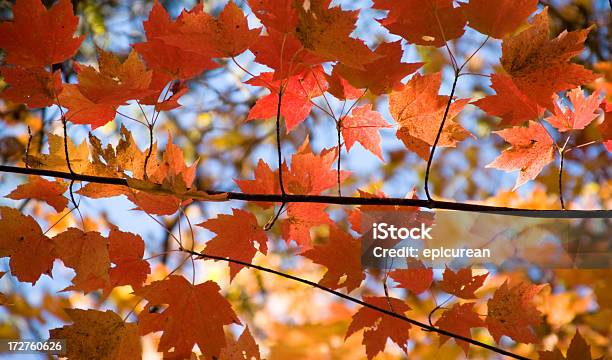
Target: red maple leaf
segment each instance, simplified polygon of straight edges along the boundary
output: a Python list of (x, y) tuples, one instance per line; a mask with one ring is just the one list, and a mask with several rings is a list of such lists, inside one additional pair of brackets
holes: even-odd
[(83, 232), (82, 230), (75, 228), (70, 228), (52, 238), (54, 253), (66, 266), (75, 270), (76, 274), (72, 280), (73, 286), (67, 287), (64, 291), (71, 290), (82, 291), (86, 294), (92, 291), (106, 287), (110, 283), (109, 274), (110, 262), (108, 244), (108, 240), (99, 233), (94, 231)]
[(35, 284), (43, 273), (51, 276), (51, 271), (55, 257), (53, 255), (53, 244), (48, 237), (43, 234), (41, 229), (37, 222), (30, 216), (26, 216), (22, 214), (16, 209), (5, 207), (0, 207), (0, 229), (2, 229), (2, 235), (0, 238), (0, 257), (10, 257), (9, 266), (13, 275), (21, 281)]
[(606, 149), (610, 152), (612, 152), (612, 103), (608, 103), (604, 100), (600, 106), (604, 111), (604, 118), (603, 122), (599, 124), (598, 129), (602, 137), (603, 143)]
[[(485, 322), (481, 319), (479, 314), (475, 312), (473, 308), (476, 303), (465, 303), (463, 304), (455, 304), (451, 309), (444, 311), (444, 312), (434, 325), (439, 328), (464, 337), (471, 338), (471, 328), (485, 326)], [(464, 351), (467, 357), (469, 349), (469, 343), (462, 340), (454, 339), (457, 343)], [(449, 338), (448, 336), (440, 334), (440, 346), (444, 344)]]
[(290, 33), (295, 29), (298, 19), (296, 10), (293, 6), (294, 0), (250, 0), (249, 5), (255, 15), (259, 18), (266, 28), (268, 32), (275, 31), (283, 33)]
[(306, 49), (293, 33), (286, 33), (280, 32), (274, 29), (268, 29), (266, 36), (261, 36), (251, 45), (250, 50), (254, 53), (256, 61), (269, 67), (274, 70), (272, 80), (286, 79), (292, 76), (306, 72), (310, 69), (326, 61), (308, 49)]
[(171, 78), (184, 79), (189, 79), (201, 73), (201, 72), (219, 67), (219, 64), (212, 61), (212, 52), (207, 56), (203, 56), (181, 46), (181, 44), (171, 44), (164, 40), (165, 37), (178, 34), (180, 23), (184, 18), (191, 16), (194, 12), (183, 11), (177, 21), (173, 22), (169, 15), (162, 5), (156, 0), (150, 13), (148, 20), (144, 22), (144, 28), (147, 38), (146, 42), (134, 44), (132, 45), (135, 50), (142, 55), (148, 66), (163, 73), (168, 74)]
[(152, 332), (163, 331), (158, 347), (158, 351), (163, 352), (164, 356), (184, 359), (190, 357), (193, 346), (197, 344), (204, 355), (208, 358), (218, 357), (226, 342), (223, 326), (231, 324), (240, 324), (239, 320), (226, 299), (219, 293), (220, 289), (216, 282), (210, 281), (195, 285), (188, 282), (183, 276), (172, 275), (165, 279), (153, 282), (133, 293), (149, 301), (143, 309), (149, 309), (154, 306), (169, 305), (161, 312), (140, 311), (139, 317), (139, 334), (144, 335)]
[[(234, 180), (243, 193), (262, 194), (280, 194), (280, 185), (277, 170), (272, 171), (268, 164), (261, 159), (260, 158), (254, 172), (254, 179), (250, 180), (234, 179)], [(265, 202), (255, 202), (255, 204), (265, 209), (273, 206), (273, 203)], [(287, 169), (285, 165), (283, 173), (287, 173)]]
[(0, 93), (1, 98), (17, 103), (24, 103), (30, 108), (34, 108), (50, 106), (56, 102), (58, 94), (62, 91), (62, 84), (60, 71), (56, 71), (52, 73), (42, 68), (24, 68), (16, 65), (12, 67), (0, 67), (0, 73), (6, 82), (10, 86)]
[(72, 2), (68, 0), (61, 0), (48, 10), (40, 0), (20, 0), (12, 8), (14, 18), (13, 22), (3, 22), (0, 26), (0, 47), (7, 52), (6, 62), (28, 68), (38, 68), (62, 62), (72, 57), (75, 54), (85, 36), (73, 37), (78, 25), (79, 19), (73, 12)]
[[(204, 252), (209, 255), (231, 258), (250, 263), (258, 250), (262, 254), (267, 254), (267, 236), (264, 230), (258, 225), (256, 217), (250, 212), (238, 209), (232, 209), (232, 215), (221, 214), (198, 225), (207, 229), (215, 233), (215, 237), (207, 242)], [(230, 279), (231, 281), (244, 266), (230, 262)]]
[[(361, 329), (365, 329), (363, 336), (363, 343), (366, 347), (366, 351), (368, 359), (374, 358), (379, 352), (383, 351), (389, 338), (398, 345), (407, 353), (407, 342), (409, 339), (409, 330), (411, 326), (408, 322), (395, 318), (367, 307), (362, 307), (353, 315), (351, 324), (349, 326), (345, 339)], [(398, 314), (404, 314), (411, 309), (404, 301), (394, 298), (368, 296), (364, 296), (363, 300), (367, 303), (381, 308), (388, 309)]]
[(363, 90), (354, 87), (343, 77), (339, 74), (335, 66), (330, 75), (326, 74), (327, 81), (329, 85), (329, 87), (327, 91), (335, 97), (341, 100), (353, 99), (357, 99), (365, 95)]
[[(416, 139), (429, 145), (433, 145), (445, 112), (449, 97), (438, 95), (443, 75), (439, 72), (423, 76), (417, 73), (401, 90), (392, 92), (389, 97), (389, 109), (392, 116), (400, 125), (397, 135), (409, 149), (416, 149), (411, 145)], [(459, 142), (472, 135), (454, 119), (469, 101), (468, 99), (461, 99), (453, 102), (450, 106), (445, 124), (438, 143), (439, 147), (454, 147)], [(424, 149), (416, 152), (427, 161), (429, 150), (426, 144)]]
[(354, 108), (350, 114), (344, 117), (341, 121), (341, 129), (347, 151), (349, 151), (355, 142), (359, 142), (363, 147), (373, 153), (382, 161), (384, 161), (380, 144), (381, 139), (378, 131), (382, 128), (388, 128), (393, 127), (387, 123), (379, 112), (372, 110), (372, 104), (367, 104), (362, 106)]
[(275, 118), (277, 116), (279, 99), (279, 92), (282, 92), (280, 115), (285, 119), (287, 134), (308, 117), (313, 106), (310, 100), (323, 94), (327, 88), (327, 84), (321, 68), (317, 69), (307, 70), (300, 74), (292, 76), (287, 80), (282, 82), (279, 80), (273, 81), (273, 73), (265, 73), (248, 81), (251, 85), (267, 87), (271, 92), (270, 94), (260, 98), (249, 112), (247, 120)]
[(488, 114), (494, 116), (498, 116), (502, 118), (501, 126), (514, 126), (523, 124), (525, 121), (539, 118), (544, 113), (545, 109), (529, 98), (518, 89), (510, 77), (500, 74), (491, 74), (491, 86), (497, 94), (489, 96), (472, 103), (479, 107)]
[(516, 341), (524, 343), (536, 343), (537, 339), (532, 327), (541, 323), (541, 314), (532, 302), (533, 297), (546, 285), (534, 285), (522, 283), (510, 288), (507, 281), (501, 287), (496, 290), (492, 298), (487, 302), (488, 310), (486, 324), (495, 341), (499, 343), (501, 336), (506, 335)]
[(110, 268), (109, 272), (110, 280), (110, 285), (104, 289), (104, 294), (109, 294), (113, 288), (118, 286), (129, 285), (134, 289), (140, 288), (146, 280), (147, 275), (151, 273), (151, 269), (148, 261), (143, 259), (145, 247), (143, 239), (138, 235), (128, 232), (124, 232), (113, 226), (108, 236), (109, 246), (109, 259), (115, 266)]
[(375, 95), (379, 95), (387, 93), (391, 91), (400, 89), (402, 86), (401, 80), (413, 73), (421, 67), (424, 63), (403, 63), (401, 60), (403, 53), (400, 41), (390, 43), (383, 43), (378, 46), (374, 52), (379, 57), (373, 61), (363, 65), (362, 69), (353, 68), (343, 63), (337, 63), (334, 69), (353, 86), (357, 88), (366, 88)]
[(398, 283), (397, 288), (403, 288), (409, 290), (417, 295), (420, 294), (429, 289), (433, 281), (433, 269), (425, 267), (420, 261), (415, 263), (410, 261), (409, 260), (407, 269), (397, 269), (392, 271), (388, 274), (394, 281)]
[(312, 248), (310, 232), (310, 228), (321, 225), (332, 225), (333, 223), (330, 217), (325, 211), (327, 204), (309, 203), (292, 203), (287, 206), (287, 218), (283, 220), (281, 225), (282, 229), (282, 235), (288, 245), (293, 239), (303, 250)]
[(462, 11), (464, 11), (470, 26), (482, 33), (498, 39), (503, 39), (506, 35), (515, 31), (521, 24), (525, 23), (527, 19), (537, 8), (538, 0), (503, 0), (499, 1), (479, 0), (471, 0), (467, 3), (460, 3)]
[(77, 66), (79, 84), (66, 84), (59, 98), (59, 104), (69, 110), (65, 115), (69, 121), (79, 124), (91, 124), (93, 129), (106, 124), (114, 119), (117, 107), (125, 104), (127, 100), (138, 99), (150, 94), (149, 87), (152, 75), (151, 71), (147, 71), (145, 66), (136, 52), (132, 51), (126, 60), (122, 62), (113, 54), (99, 49), (99, 71), (89, 66)]
[(475, 299), (476, 297), (474, 292), (482, 286), (488, 275), (488, 273), (473, 276), (471, 268), (463, 268), (455, 272), (451, 268), (446, 267), (444, 272), (442, 281), (439, 283), (442, 290), (448, 293), (464, 299)]
[(338, 289), (344, 287), (350, 292), (360, 286), (365, 277), (365, 275), (361, 267), (361, 247), (360, 240), (353, 238), (350, 234), (335, 226), (330, 226), (330, 234), (327, 242), (321, 245), (316, 245), (311, 249), (300, 254), (316, 263), (325, 266), (328, 270), (318, 284), (333, 289)]
[(466, 20), (462, 10), (457, 7), (453, 7), (453, 0), (406, 0), (402, 1), (386, 0), (374, 0), (374, 8), (384, 10), (389, 10), (387, 17), (379, 22), (391, 32), (401, 36), (411, 43), (421, 45), (441, 47), (448, 41), (460, 37), (464, 32), (464, 28)]
[(19, 186), (5, 197), (16, 200), (25, 199), (35, 199), (44, 201), (54, 208), (58, 212), (64, 211), (68, 203), (68, 199), (63, 195), (69, 186), (65, 183), (57, 181), (48, 181), (39, 176), (30, 176), (27, 183), (19, 185)]

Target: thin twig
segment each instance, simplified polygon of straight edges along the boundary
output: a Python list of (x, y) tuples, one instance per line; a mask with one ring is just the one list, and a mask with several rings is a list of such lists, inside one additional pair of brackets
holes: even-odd
[(24, 161), (25, 167), (27, 168), (31, 167), (29, 165), (29, 154), (31, 145), (32, 137), (31, 129), (29, 125), (27, 126), (28, 136), (28, 140), (25, 152)]
[(280, 127), (281, 107), (283, 91), (283, 86), (279, 87), (278, 100), (276, 119), (276, 140), (277, 152), (278, 174), (279, 184), (281, 192), (284, 196), (286, 193), (284, 187), (283, 180), (282, 161), (281, 140)]
[(560, 164), (558, 180), (559, 194), (560, 201), (561, 207), (562, 210), (566, 210), (564, 202), (563, 189), (563, 178), (564, 160), (564, 156), (565, 152), (562, 150), (559, 152), (560, 156)]
[(341, 163), (342, 151), (341, 134), (342, 122), (342, 118), (337, 121), (336, 127), (337, 131), (337, 145), (338, 149), (337, 160), (337, 182), (338, 196), (342, 198), (341, 183)]
[(264, 229), (266, 231), (267, 231), (271, 230), (275, 223), (278, 219), (282, 212), (286, 204), (284, 201), (280, 206), (278, 210), (276, 211), (274, 216), (270, 218), (270, 220), (265, 224)]
[(147, 154), (144, 161), (143, 170), (143, 178), (148, 181), (148, 176), (147, 171), (148, 163), (152, 153), (153, 145), (153, 133), (154, 129), (153, 124), (147, 124), (147, 125), (149, 132), (149, 146)]
[(446, 121), (452, 102), (454, 94), (458, 80), (458, 76), (459, 72), (456, 70), (454, 77), (453, 83), (444, 114), (437, 133), (428, 158), (424, 183), (425, 181), (424, 187), (427, 199), (429, 202), (433, 201), (429, 189), (429, 177), (434, 155)]

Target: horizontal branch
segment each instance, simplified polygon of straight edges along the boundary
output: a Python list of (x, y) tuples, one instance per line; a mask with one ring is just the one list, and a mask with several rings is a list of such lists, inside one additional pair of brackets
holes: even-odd
[(289, 274), (265, 267), (234, 259), (206, 254), (186, 249), (181, 250), (185, 252), (201, 258), (227, 262), (237, 264), (254, 269), (272, 274), (304, 284), (314, 287), (349, 301), (363, 306), (395, 318), (409, 323), (427, 331), (433, 332), (467, 342), (475, 346), (487, 349), (492, 351), (515, 359), (528, 360), (528, 358), (522, 356), (497, 347), (492, 345), (481, 342), (468, 337), (453, 333), (419, 321), (380, 307), (367, 303), (362, 300), (326, 287), (314, 282)]
[[(227, 200), (235, 200), (255, 202), (302, 203), (319, 203), (345, 205), (387, 205), (420, 207), (432, 209), (439, 209), (486, 213), (539, 218), (612, 218), (612, 210), (543, 210), (525, 209), (446, 201), (400, 198), (371, 198), (317, 195), (250, 194), (238, 192), (227, 192), (216, 190), (204, 190), (209, 194), (213, 195), (220, 194), (225, 194)], [(0, 172), (45, 176), (96, 183), (117, 185), (129, 187), (128, 180), (123, 178), (103, 177), (90, 175), (74, 174), (53, 170), (39, 169), (0, 165)]]

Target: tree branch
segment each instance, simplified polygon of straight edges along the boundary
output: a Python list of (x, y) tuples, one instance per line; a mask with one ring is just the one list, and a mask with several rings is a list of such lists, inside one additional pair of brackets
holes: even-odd
[[(321, 203), (343, 205), (380, 205), (403, 206), (422, 207), (432, 209), (441, 209), (488, 213), (538, 218), (612, 218), (612, 210), (601, 209), (597, 210), (541, 210), (525, 209), (445, 201), (402, 198), (376, 198), (344, 197), (320, 195), (264, 194), (251, 194), (236, 192), (227, 192), (216, 190), (205, 190), (209, 195), (226, 194), (226, 200), (234, 200), (258, 202), (299, 203)], [(124, 186), (129, 187), (127, 179), (78, 174), (72, 174), (60, 171), (0, 165), (0, 172), (54, 177), (78, 181)]]
[(199, 258), (205, 259), (209, 259), (237, 264), (254, 269), (272, 274), (304, 284), (317, 288), (341, 298), (352, 302), (414, 325), (424, 330), (455, 338), (455, 339), (465, 341), (473, 345), (516, 359), (525, 360), (530, 360), (522, 356), (494, 346), (435, 327), (383, 308), (370, 304), (351, 296), (323, 286), (308, 280), (272, 269), (234, 259), (210, 255), (186, 249), (183, 249), (184, 252), (191, 254)]

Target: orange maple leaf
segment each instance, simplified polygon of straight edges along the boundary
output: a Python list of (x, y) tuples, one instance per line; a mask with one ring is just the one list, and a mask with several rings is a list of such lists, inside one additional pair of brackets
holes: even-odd
[(149, 309), (153, 306), (168, 305), (161, 313), (145, 311), (141, 311), (139, 315), (139, 334), (144, 335), (152, 332), (163, 331), (158, 347), (158, 351), (163, 352), (165, 357), (184, 358), (189, 358), (193, 347), (196, 343), (203, 354), (208, 358), (218, 357), (226, 342), (223, 326), (231, 324), (240, 324), (239, 320), (226, 299), (218, 292), (222, 289), (214, 282), (210, 281), (195, 285), (188, 282), (183, 276), (172, 275), (165, 279), (153, 282), (133, 293), (149, 301), (143, 309)]
[(569, 62), (569, 60), (583, 51), (583, 44), (591, 28), (570, 32), (565, 31), (556, 38), (549, 41), (549, 23), (547, 8), (534, 17), (529, 28), (513, 36), (503, 39), (501, 64), (506, 72), (511, 76), (514, 83), (521, 92), (541, 106), (549, 109), (553, 108), (552, 95), (557, 92), (569, 89), (594, 80), (598, 77), (594, 73), (580, 65)]
[(474, 292), (482, 286), (488, 275), (488, 273), (481, 275), (477, 275), (473, 276), (471, 268), (463, 268), (455, 272), (451, 268), (446, 267), (444, 272), (442, 281), (439, 282), (441, 289), (447, 293), (451, 294), (464, 299), (475, 299), (476, 297)]
[(534, 285), (522, 283), (510, 288), (507, 279), (502, 286), (496, 290), (492, 298), (487, 301), (488, 311), (486, 319), (486, 324), (495, 341), (499, 343), (501, 336), (506, 335), (518, 342), (525, 343), (536, 343), (537, 339), (532, 327), (541, 323), (541, 314), (532, 302), (533, 297), (546, 285)]
[(360, 286), (365, 277), (365, 275), (361, 267), (361, 245), (360, 241), (336, 226), (331, 225), (330, 228), (330, 234), (326, 244), (318, 245), (300, 254), (316, 263), (325, 266), (328, 270), (318, 283), (321, 285), (333, 289), (337, 289), (345, 287), (349, 293)]
[[(374, 358), (379, 352), (383, 351), (389, 338), (398, 345), (407, 353), (407, 342), (409, 339), (409, 330), (412, 326), (404, 321), (385, 314), (367, 307), (362, 307), (353, 315), (351, 324), (349, 326), (345, 339), (361, 329), (365, 329), (363, 336), (363, 343), (366, 347), (366, 351), (368, 359)], [(363, 300), (367, 303), (381, 308), (388, 309), (398, 314), (404, 314), (411, 309), (405, 302), (399, 299), (391, 297), (390, 298), (384, 297), (364, 296)]]
[(68, 203), (68, 199), (63, 195), (69, 186), (65, 183), (57, 181), (49, 181), (39, 176), (30, 176), (27, 183), (19, 185), (19, 186), (5, 197), (16, 200), (25, 199), (34, 199), (44, 201), (54, 208), (56, 212), (60, 212), (64, 210)]
[(62, 291), (74, 290), (75, 291), (82, 291), (87, 294), (92, 291), (106, 287), (109, 283), (109, 276), (110, 262), (108, 246), (108, 240), (99, 233), (92, 231), (85, 232), (76, 228), (69, 228), (69, 229), (57, 235), (51, 239), (53, 243), (54, 251), (54, 255), (62, 261), (64, 265), (75, 270), (76, 275), (72, 280), (73, 284)]
[[(438, 95), (443, 75), (439, 72), (423, 76), (417, 73), (401, 90), (392, 92), (389, 97), (389, 109), (394, 119), (399, 123), (400, 127), (396, 136), (403, 141), (408, 148), (414, 148), (409, 145), (415, 138), (429, 145), (433, 145), (445, 112), (449, 96)], [(438, 143), (439, 147), (454, 147), (459, 142), (472, 135), (454, 119), (469, 101), (468, 99), (461, 99), (453, 102), (450, 106), (445, 124)], [(429, 154), (429, 148), (425, 153)], [(416, 152), (420, 155), (424, 153)]]
[[(402, 226), (411, 227), (418, 223), (423, 223), (431, 225), (433, 221), (432, 213), (424, 212), (417, 207), (387, 205), (362, 205), (355, 209), (349, 211), (348, 219), (353, 230), (359, 233), (363, 233), (369, 230), (361, 225), (375, 223), (383, 221), (380, 217), (385, 217), (386, 214), (397, 214), (397, 220)], [(386, 193), (379, 191), (375, 193), (370, 193), (362, 190), (358, 190), (359, 197), (364, 198), (387, 198)], [(409, 198), (417, 199), (416, 192), (414, 188)]]
[(115, 359), (128, 360), (136, 360), (142, 358), (142, 348), (136, 323), (125, 323), (120, 316), (111, 310), (106, 311), (74, 309), (65, 309), (73, 324), (50, 330), (50, 337), (66, 339), (66, 351), (64, 356), (73, 359), (90, 359), (111, 360)]
[(0, 47), (7, 52), (6, 62), (28, 68), (37, 68), (62, 62), (72, 57), (75, 54), (85, 36), (73, 37), (78, 25), (79, 19), (74, 13), (71, 0), (61, 0), (48, 10), (40, 0), (21, 0), (13, 6), (14, 21), (0, 23)]
[(547, 121), (561, 132), (583, 129), (599, 116), (598, 111), (601, 101), (600, 99), (601, 91), (597, 90), (589, 96), (585, 98), (583, 90), (579, 87), (568, 92), (567, 96), (571, 104), (571, 108), (559, 105), (560, 100), (557, 94), (554, 95), (554, 107), (552, 115), (544, 119)]
[[(189, 166), (186, 165), (183, 153), (180, 147), (173, 143), (172, 135), (168, 132), (168, 141), (160, 162), (152, 157), (151, 157), (147, 167), (148, 173), (148, 178), (144, 181), (137, 179), (128, 179), (128, 182), (132, 188), (136, 188), (141, 190), (126, 189), (122, 190), (118, 189), (120, 191), (141, 210), (150, 214), (163, 215), (169, 215), (173, 214), (182, 206), (186, 205), (192, 201), (189, 197), (181, 196), (191, 188), (195, 179), (198, 160)], [(169, 195), (162, 193), (148, 192), (147, 189), (152, 190), (156, 189), (160, 185), (165, 190), (176, 195)], [(139, 170), (134, 173), (140, 173), (140, 168)]]
[[(254, 171), (254, 180), (233, 179), (242, 192), (256, 194), (280, 194), (280, 187), (278, 175), (278, 170), (271, 170), (268, 164), (261, 159), (260, 158)], [(255, 202), (253, 203), (265, 209), (273, 206), (273, 203), (265, 202)], [(282, 172), (287, 174), (288, 170), (285, 164)]]
[[(258, 250), (262, 254), (267, 254), (267, 236), (265, 232), (258, 224), (256, 217), (250, 212), (238, 209), (232, 209), (232, 215), (221, 214), (198, 225), (207, 229), (216, 234), (214, 238), (208, 241), (204, 250), (205, 254), (230, 258), (250, 263)], [(230, 262), (230, 282), (244, 266)]]
[[(324, 149), (317, 155), (311, 151), (308, 137), (297, 151), (292, 155), (290, 172), (286, 176), (286, 189), (289, 193), (296, 194), (318, 194), (337, 185), (338, 177), (337, 171), (332, 168), (337, 158), (338, 154), (337, 148)], [(347, 171), (341, 171), (340, 176), (340, 181), (342, 182), (351, 174)]]
[(520, 170), (513, 191), (528, 181), (534, 179), (542, 170), (547, 165), (554, 159), (554, 144), (552, 139), (545, 128), (539, 123), (530, 120), (528, 127), (514, 127), (495, 132), (513, 146), (505, 150), (495, 160), (486, 166), (488, 168), (494, 168), (510, 172)]
[(151, 71), (147, 71), (145, 66), (136, 52), (132, 51), (126, 60), (122, 63), (114, 54), (98, 49), (99, 59), (99, 71), (89, 66), (77, 66), (79, 84), (66, 84), (59, 98), (59, 104), (69, 110), (65, 115), (68, 120), (77, 124), (91, 124), (93, 129), (106, 124), (114, 119), (116, 110), (119, 106), (124, 105), (127, 100), (137, 99), (149, 95), (149, 85), (151, 81)]
[(9, 266), (13, 275), (21, 281), (35, 284), (43, 273), (51, 276), (51, 271), (55, 257), (53, 255), (53, 243), (43, 234), (41, 229), (37, 222), (30, 216), (26, 216), (22, 214), (16, 209), (5, 207), (0, 207), (0, 229), (2, 229), (2, 236), (0, 236), (0, 257), (10, 257)]

